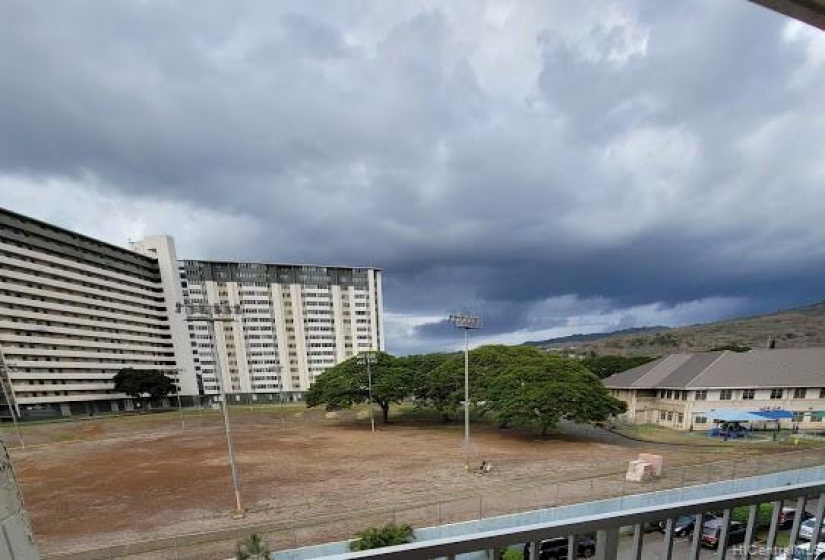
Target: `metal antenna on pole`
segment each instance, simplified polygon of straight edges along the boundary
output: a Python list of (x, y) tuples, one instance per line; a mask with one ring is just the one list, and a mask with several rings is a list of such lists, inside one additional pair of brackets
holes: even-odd
[(464, 443), (465, 469), (469, 470), (469, 448), (470, 444), (469, 421), (469, 361), (468, 330), (482, 328), (483, 324), (481, 317), (468, 314), (453, 314), (448, 318), (456, 328), (460, 328), (464, 330)]

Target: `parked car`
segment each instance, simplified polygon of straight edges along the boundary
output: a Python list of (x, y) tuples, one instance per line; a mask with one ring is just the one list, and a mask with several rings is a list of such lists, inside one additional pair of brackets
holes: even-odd
[[(564, 537), (559, 537), (541, 541), (539, 549), (539, 560), (562, 560), (567, 558), (568, 552), (568, 538)], [(596, 550), (596, 542), (591, 538), (584, 536), (579, 536), (577, 543), (577, 556), (582, 557), (590, 557), (594, 555)], [(529, 560), (530, 556), (529, 544), (525, 544), (524, 549), (524, 560)]]
[(776, 556), (774, 560), (825, 560), (825, 543), (819, 543), (817, 546), (815, 556), (810, 555), (810, 542), (794, 546), (791, 552), (783, 552)]
[[(791, 527), (795, 518), (796, 510), (794, 507), (783, 507), (780, 513), (779, 518), (779, 524), (780, 528), (787, 528)], [(807, 511), (803, 511), (802, 516), (803, 523), (804, 521), (814, 517), (814, 515)]]
[[(675, 518), (673, 525), (673, 535), (676, 537), (683, 537), (693, 533), (695, 524), (695, 515), (686, 515)], [(705, 513), (703, 516), (704, 521), (708, 521), (717, 517), (714, 513)], [(666, 521), (662, 521), (658, 523), (658, 528), (661, 532), (665, 532), (666, 528)]]
[[(701, 540), (701, 545), (713, 548), (718, 547), (722, 529), (723, 520), (716, 518), (705, 522), (702, 529)], [(727, 543), (728, 545), (743, 542), (746, 534), (746, 524), (736, 521), (731, 521), (729, 525)]]
[[(806, 540), (812, 540), (815, 522), (815, 519), (812, 517), (801, 523), (799, 533), (799, 537)], [(825, 522), (820, 528), (819, 536), (819, 540), (825, 540)]]

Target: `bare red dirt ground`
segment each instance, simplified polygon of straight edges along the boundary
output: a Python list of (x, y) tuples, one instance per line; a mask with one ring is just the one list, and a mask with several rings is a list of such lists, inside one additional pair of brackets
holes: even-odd
[(513, 486), (619, 472), (640, 452), (663, 453), (667, 465), (694, 463), (717, 450), (622, 442), (620, 437), (600, 438), (595, 434), (557, 435), (542, 439), (532, 434), (473, 424), (469, 462), (475, 467), (484, 459), (495, 466), (490, 475), (480, 476), (464, 471), (463, 425), (429, 423), (400, 418), (371, 434), (368, 423), (347, 413), (330, 420), (321, 412), (301, 409), (231, 409), (233, 440), (247, 516), (239, 521), (230, 516), (235, 504), (220, 413), (187, 414), (184, 430), (176, 413), (114, 418), (89, 419), (23, 427), (27, 446), (21, 449), (12, 431), (4, 432), (42, 554), (53, 554), (193, 533), (283, 521), (299, 524), (314, 516), (350, 513), (360, 515), (373, 508), (401, 508), (408, 504), (434, 503), (462, 496), (492, 495)]

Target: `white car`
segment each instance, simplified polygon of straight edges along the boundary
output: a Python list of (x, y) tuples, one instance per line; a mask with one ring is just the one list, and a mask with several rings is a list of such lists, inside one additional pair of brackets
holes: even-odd
[[(806, 540), (812, 540), (814, 527), (815, 523), (815, 518), (811, 518), (801, 523), (799, 531), (799, 537)], [(820, 533), (819, 540), (825, 541), (825, 522), (820, 528)]]
[(785, 552), (781, 553), (775, 557), (775, 560), (825, 560), (825, 543), (818, 543), (816, 550), (816, 555), (812, 556), (809, 551), (810, 549), (810, 543), (806, 543), (795, 546), (793, 549), (792, 554)]

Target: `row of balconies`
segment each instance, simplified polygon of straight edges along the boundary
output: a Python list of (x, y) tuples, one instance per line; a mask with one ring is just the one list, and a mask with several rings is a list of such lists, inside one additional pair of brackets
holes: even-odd
[(16, 347), (34, 350), (40, 348), (68, 347), (67, 350), (96, 349), (127, 351), (132, 351), (139, 354), (154, 353), (167, 351), (171, 353), (172, 349), (169, 339), (149, 339), (143, 344), (135, 344), (127, 342), (101, 342), (85, 338), (97, 335), (99, 338), (99, 334), (86, 331), (86, 337), (54, 337), (30, 336), (11, 334), (2, 330), (3, 322), (0, 322), (0, 343), (5, 348), (11, 348)]
[(19, 286), (23, 283), (34, 283), (40, 285), (41, 289), (45, 286), (51, 287), (59, 293), (63, 290), (85, 294), (91, 296), (115, 299), (141, 306), (149, 304), (158, 307), (164, 307), (164, 301), (161, 294), (150, 292), (146, 292), (142, 294), (140, 290), (136, 291), (132, 288), (118, 288), (111, 287), (107, 290), (86, 282), (71, 282), (42, 275), (34, 275), (28, 269), (14, 268), (4, 265), (3, 276), (9, 280), (15, 280), (19, 282), (7, 282), (9, 286)]
[(50, 302), (17, 296), (0, 295), (0, 303), (6, 304), (7, 308), (25, 311), (39, 310), (40, 313), (57, 316), (80, 317), (108, 318), (135, 324), (154, 325), (167, 324), (168, 318), (165, 314), (157, 314), (153, 316), (145, 314), (137, 314), (126, 311), (114, 312), (104, 309), (89, 307), (81, 307)]
[(138, 360), (105, 363), (105, 362), (76, 361), (72, 362), (62, 361), (48, 361), (14, 360), (13, 365), (15, 371), (30, 369), (41, 370), (76, 370), (80, 369), (99, 370), (111, 370), (115, 372), (126, 367), (130, 367), (150, 369), (168, 369), (175, 364), (174, 358), (166, 358), (162, 359)]
[(0, 246), (4, 252), (11, 253), (31, 259), (36, 262), (16, 259), (20, 266), (27, 269), (50, 275), (57, 279), (69, 278), (88, 284), (91, 278), (97, 284), (128, 289), (135, 293), (144, 291), (148, 294), (156, 294), (160, 292), (158, 283), (152, 281), (119, 273), (112, 270), (96, 267), (60, 257), (34, 249), (21, 247), (2, 240)]
[(71, 333), (76, 332), (76, 325), (91, 327), (105, 330), (96, 331), (92, 330), (90, 332), (99, 332), (116, 331), (119, 336), (122, 334), (128, 336), (133, 334), (146, 333), (155, 335), (168, 333), (168, 323), (162, 322), (157, 322), (153, 325), (135, 324), (121, 320), (115, 322), (83, 318), (78, 316), (55, 313), (49, 313), (47, 309), (37, 312), (20, 309), (14, 309), (0, 306), (0, 320), (11, 323), (9, 328), (16, 330), (45, 330), (50, 327), (67, 329), (62, 332)]
[(0, 281), (0, 293), (14, 297), (56, 305), (69, 305), (83, 312), (91, 310), (96, 311), (112, 310), (115, 312), (130, 316), (153, 319), (166, 317), (167, 313), (161, 302), (153, 301), (141, 301), (125, 303), (108, 299), (102, 299), (36, 287), (32, 287)]
[[(144, 361), (175, 361), (174, 353), (169, 352), (161, 353), (157, 352), (125, 353), (106, 352), (83, 350), (55, 350), (43, 348), (21, 348), (4, 346), (4, 353), (7, 360), (17, 363), (22, 360), (51, 363), (58, 362), (57, 358), (70, 358), (72, 362), (78, 359), (91, 359), (103, 361), (109, 361), (114, 360), (119, 362)], [(54, 360), (42, 358), (55, 358)]]

